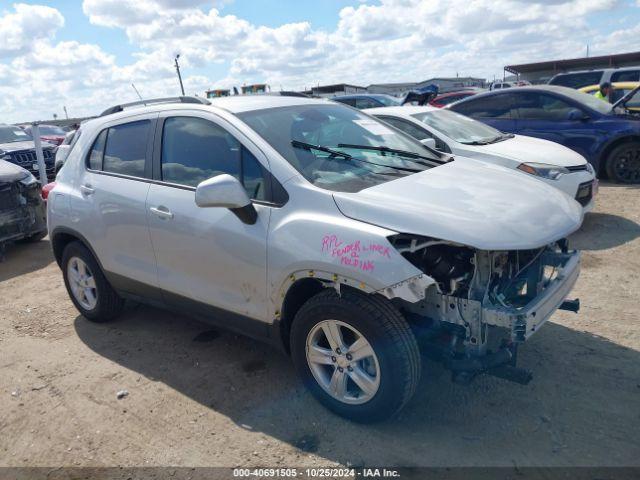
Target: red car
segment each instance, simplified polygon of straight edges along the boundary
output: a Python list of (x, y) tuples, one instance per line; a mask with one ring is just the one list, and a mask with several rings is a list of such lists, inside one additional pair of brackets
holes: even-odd
[[(41, 140), (52, 144), (59, 145), (64, 141), (65, 137), (68, 132), (62, 128), (54, 125), (39, 125), (40, 137)], [(23, 129), (30, 135), (32, 135), (32, 126), (28, 126)]]
[(437, 96), (429, 102), (429, 105), (440, 108), (457, 101), (470, 96), (475, 95), (479, 91), (467, 90), (463, 90), (459, 91), (456, 91), (444, 93)]

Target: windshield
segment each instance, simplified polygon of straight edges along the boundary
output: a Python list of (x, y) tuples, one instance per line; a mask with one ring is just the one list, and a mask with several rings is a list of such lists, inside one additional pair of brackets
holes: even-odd
[(380, 102), (385, 106), (399, 106), (401, 102), (397, 99), (393, 97), (385, 95), (381, 95), (379, 96), (373, 97)]
[(61, 127), (44, 125), (40, 125), (39, 130), (40, 128), (40, 135), (45, 135), (64, 136), (68, 133), (63, 129)]
[[(311, 104), (242, 112), (238, 116), (261, 136), (310, 182), (319, 187), (334, 191), (354, 192), (433, 167), (442, 162), (420, 143), (379, 121), (343, 105), (342, 104)], [(384, 147), (395, 151), (370, 149), (365, 147)]]
[(437, 131), (459, 143), (467, 144), (490, 143), (497, 141), (505, 137), (501, 132), (485, 124), (449, 110), (439, 110), (419, 113), (411, 115), (415, 118), (428, 125)]
[(9, 143), (32, 140), (31, 136), (24, 131), (18, 127), (14, 127), (0, 126), (0, 144), (5, 143)]

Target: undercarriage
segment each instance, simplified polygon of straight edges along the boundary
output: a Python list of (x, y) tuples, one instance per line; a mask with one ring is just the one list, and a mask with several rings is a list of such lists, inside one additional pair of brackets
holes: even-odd
[(399, 235), (391, 238), (395, 248), (408, 260), (437, 282), (427, 287), (424, 298), (414, 303), (399, 299), (394, 300), (414, 326), (418, 339), (426, 354), (444, 363), (453, 373), (453, 380), (460, 382), (468, 382), (480, 373), (488, 373), (520, 383), (529, 383), (532, 373), (516, 367), (518, 346), (532, 336), (557, 309), (579, 311), (579, 300), (566, 300), (577, 279), (580, 267), (580, 253), (569, 250), (565, 239), (537, 249), (506, 251), (484, 251), (424, 237)]

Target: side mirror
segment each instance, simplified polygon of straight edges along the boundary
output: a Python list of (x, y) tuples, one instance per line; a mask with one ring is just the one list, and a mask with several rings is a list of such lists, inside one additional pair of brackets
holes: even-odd
[(196, 187), (195, 198), (196, 205), (203, 208), (218, 207), (228, 208), (240, 218), (244, 223), (253, 224), (257, 221), (257, 213), (242, 184), (233, 176), (226, 174), (221, 174), (202, 182)]
[(569, 110), (567, 114), (567, 120), (572, 121), (585, 121), (589, 119), (589, 116), (582, 111), (578, 109), (574, 108), (574, 109)]
[(435, 139), (431, 138), (426, 138), (419, 141), (425, 146), (433, 150), (437, 149), (436, 148), (436, 143)]

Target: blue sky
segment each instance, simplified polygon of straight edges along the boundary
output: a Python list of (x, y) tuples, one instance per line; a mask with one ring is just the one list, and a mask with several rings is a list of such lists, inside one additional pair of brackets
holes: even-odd
[[(640, 0), (457, 0), (439, 1), (417, 0), (319, 0), (315, 1), (173, 0), (25, 0), (18, 2), (2, 0), (0, 4), (0, 108), (6, 117), (0, 121), (21, 121), (34, 116), (45, 118), (65, 106), (79, 114), (87, 115), (116, 99), (131, 100), (133, 81), (145, 97), (176, 93), (176, 82), (172, 64), (173, 55), (180, 51), (187, 92), (203, 94), (207, 88), (239, 86), (244, 83), (267, 82), (274, 88), (300, 89), (311, 84), (345, 82), (366, 85), (372, 83), (421, 80), (434, 76), (468, 75), (489, 78), (502, 75), (503, 65), (585, 55), (587, 42), (592, 55), (640, 50)], [(36, 95), (40, 101), (35, 103), (24, 99)]]

